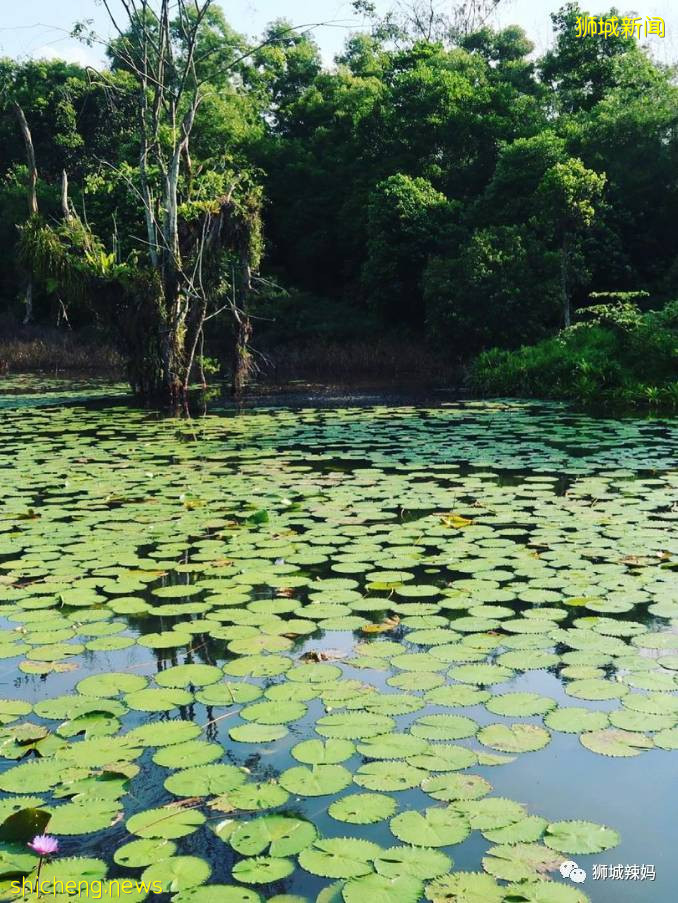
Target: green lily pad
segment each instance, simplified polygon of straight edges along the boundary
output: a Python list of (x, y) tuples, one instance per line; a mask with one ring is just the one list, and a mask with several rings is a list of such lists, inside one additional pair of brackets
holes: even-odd
[(301, 867), (312, 874), (327, 878), (349, 878), (362, 876), (372, 872), (371, 861), (375, 859), (382, 850), (377, 845), (368, 841), (350, 837), (348, 838), (326, 838), (316, 840), (312, 847), (308, 847), (299, 854), (299, 863)]
[(125, 694), (124, 701), (131, 709), (147, 712), (161, 712), (170, 711), (178, 707), (188, 705), (194, 700), (191, 693), (182, 689), (160, 688), (148, 688)]
[(437, 878), (425, 887), (425, 898), (433, 903), (450, 903), (455, 900), (459, 903), (503, 903), (505, 896), (505, 888), (497, 884), (496, 880), (489, 875), (480, 873), (460, 872), (452, 872), (451, 874)]
[(124, 672), (109, 672), (90, 676), (80, 681), (76, 686), (76, 690), (85, 696), (96, 697), (113, 697), (123, 693), (135, 692), (145, 688), (147, 684), (147, 679), (141, 676)]
[(170, 857), (176, 852), (176, 845), (173, 841), (157, 839), (142, 839), (128, 842), (115, 850), (113, 858), (117, 864), (130, 868), (143, 867)]
[(329, 815), (336, 820), (353, 824), (373, 824), (390, 817), (397, 811), (397, 804), (394, 798), (381, 793), (358, 793), (345, 796), (331, 804), (328, 810)]
[(229, 885), (211, 884), (187, 889), (180, 892), (173, 897), (173, 903), (261, 903), (261, 898), (259, 894), (240, 885)]
[(409, 875), (422, 879), (430, 879), (444, 874), (450, 870), (453, 864), (450, 857), (438, 849), (429, 849), (421, 847), (403, 846), (397, 845), (381, 851), (378, 857), (374, 861), (374, 865), (377, 872), (388, 877), (396, 877), (404, 874)]
[(311, 822), (287, 816), (269, 815), (238, 824), (229, 838), (230, 845), (238, 852), (249, 857), (266, 852), (273, 857), (284, 857), (296, 855), (311, 844), (316, 839), (317, 831)]
[(482, 861), (484, 869), (496, 878), (509, 881), (527, 881), (532, 880), (549, 871), (556, 871), (562, 863), (562, 856), (550, 849), (537, 843), (518, 843), (513, 845), (493, 846), (487, 852)]
[(544, 843), (550, 848), (559, 852), (574, 855), (579, 855), (603, 852), (616, 846), (621, 839), (615, 830), (607, 827), (586, 821), (562, 821), (549, 824), (544, 837)]
[(175, 839), (191, 834), (204, 824), (205, 816), (195, 809), (168, 806), (160, 808), (149, 809), (134, 815), (127, 820), (127, 828), (129, 832), (143, 838)]
[(445, 846), (462, 842), (470, 834), (470, 827), (468, 819), (462, 814), (451, 809), (437, 808), (429, 808), (423, 813), (413, 811), (403, 812), (391, 819), (390, 826), (391, 832), (399, 839), (414, 846), (434, 847)]
[(485, 726), (480, 729), (477, 736), (478, 740), (485, 745), (502, 752), (515, 753), (540, 750), (550, 742), (550, 733), (536, 725), (519, 723), (511, 725), (496, 723)]
[(233, 866), (232, 873), (237, 880), (247, 884), (266, 884), (283, 879), (294, 872), (294, 862), (288, 859), (259, 856), (242, 860)]
[(614, 757), (630, 757), (639, 755), (642, 751), (652, 748), (654, 744), (650, 738), (641, 733), (632, 732), (616, 728), (607, 728), (597, 731), (582, 733), (579, 740), (587, 749), (605, 756)]
[(422, 780), (428, 776), (428, 772), (424, 770), (402, 762), (376, 761), (363, 764), (357, 771), (353, 779), (358, 785), (374, 791), (394, 791), (411, 789), (421, 784)]
[(141, 880), (147, 884), (162, 888), (162, 891), (172, 893), (201, 885), (207, 881), (211, 874), (211, 868), (205, 860), (194, 856), (173, 856), (150, 865), (142, 873)]
[(547, 825), (547, 820), (538, 815), (526, 816), (520, 820), (499, 828), (487, 829), (482, 832), (485, 838), (496, 844), (507, 845), (524, 843), (528, 844), (535, 842), (541, 838)]
[(580, 707), (563, 707), (549, 711), (544, 718), (544, 722), (550, 729), (570, 733), (582, 733), (588, 731), (600, 730), (608, 725), (608, 715), (604, 712), (596, 711)]
[(179, 769), (209, 764), (222, 757), (224, 751), (220, 744), (199, 740), (190, 740), (183, 743), (179, 743), (159, 749), (153, 756), (153, 762), (163, 767)]
[(315, 726), (316, 731), (322, 736), (335, 739), (360, 739), (388, 733), (394, 728), (395, 722), (388, 716), (356, 711), (325, 715), (318, 719)]
[(569, 695), (578, 698), (597, 701), (604, 700), (618, 699), (624, 696), (629, 692), (628, 687), (623, 684), (615, 683), (611, 680), (594, 678), (586, 680), (576, 680), (566, 685), (565, 692)]
[(481, 776), (469, 774), (443, 774), (427, 778), (422, 783), (422, 790), (435, 799), (447, 801), (477, 799), (483, 797), (492, 790), (492, 785)]
[(533, 693), (508, 693), (493, 697), (485, 703), (487, 709), (494, 714), (502, 715), (511, 717), (544, 714), (556, 707), (556, 703), (553, 699)]
[(230, 764), (210, 764), (181, 770), (167, 778), (164, 783), (165, 788), (171, 793), (177, 796), (191, 797), (195, 796), (220, 795), (236, 788), (245, 783), (247, 775), (242, 769)]
[(509, 799), (493, 797), (486, 797), (482, 799), (462, 799), (451, 804), (453, 809), (463, 814), (469, 821), (472, 828), (483, 831), (491, 829), (505, 827), (523, 819), (527, 814), (524, 805)]
[(229, 806), (239, 810), (252, 811), (272, 808), (285, 804), (289, 798), (289, 794), (276, 783), (266, 782), (259, 783), (247, 783), (230, 791), (224, 796), (224, 800)]
[(392, 877), (388, 877), (381, 874), (370, 873), (366, 875), (348, 880), (344, 886), (342, 893), (345, 903), (362, 903), (366, 900), (372, 900), (376, 903), (416, 903), (420, 900), (423, 889), (423, 884), (421, 880), (411, 875), (404, 874)]
[(352, 775), (346, 768), (337, 764), (322, 764), (311, 767), (300, 766), (289, 768), (280, 775), (280, 783), (282, 787), (291, 793), (303, 796), (319, 796), (336, 793), (350, 785), (352, 781)]
[(428, 749), (428, 742), (410, 734), (396, 733), (387, 733), (368, 738), (359, 743), (357, 747), (357, 752), (368, 758), (379, 759), (400, 759), (421, 753)]
[(352, 756), (355, 752), (355, 746), (351, 741), (340, 739), (330, 739), (326, 741), (314, 740), (302, 741), (294, 746), (291, 751), (291, 755), (297, 760), (305, 764), (313, 765), (326, 764), (339, 764)]
[(454, 740), (473, 736), (478, 731), (479, 725), (472, 719), (465, 716), (450, 714), (434, 714), (420, 717), (412, 724), (411, 731), (414, 736), (429, 740)]

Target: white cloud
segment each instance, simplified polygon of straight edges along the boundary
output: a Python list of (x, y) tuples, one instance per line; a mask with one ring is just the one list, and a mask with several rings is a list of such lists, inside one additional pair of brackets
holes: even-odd
[(31, 57), (35, 59), (57, 59), (83, 66), (99, 67), (101, 64), (101, 59), (94, 49), (82, 44), (71, 41), (67, 42), (49, 45), (44, 45), (36, 49), (31, 52)]

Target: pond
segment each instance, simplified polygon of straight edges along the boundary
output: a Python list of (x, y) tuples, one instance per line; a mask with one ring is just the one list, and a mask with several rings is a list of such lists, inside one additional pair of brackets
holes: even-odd
[(676, 898), (675, 814), (678, 797), (678, 603), (675, 590), (675, 425), (668, 418), (597, 418), (557, 404), (492, 401), (367, 402), (348, 406), (297, 403), (235, 411), (217, 403), (193, 418), (168, 418), (130, 404), (121, 388), (23, 378), (5, 383), (0, 402), (0, 598), (1, 610), (0, 795), (2, 899), (16, 899), (10, 881), (35, 876), (38, 858), (18, 840), (25, 818), (59, 839), (59, 851), (42, 863), (42, 880), (86, 881), (79, 898), (211, 903), (285, 901), (520, 903), (668, 903)]

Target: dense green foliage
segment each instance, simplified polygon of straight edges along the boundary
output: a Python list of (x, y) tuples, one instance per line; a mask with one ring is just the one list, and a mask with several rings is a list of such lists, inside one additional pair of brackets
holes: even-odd
[(675, 367), (678, 348), (678, 302), (671, 302), (663, 310), (642, 312), (631, 301), (609, 305), (594, 305), (586, 311), (590, 318), (534, 345), (512, 350), (495, 348), (478, 355), (471, 368), (471, 382), (476, 390), (489, 394), (575, 399), (584, 402), (606, 401), (636, 404), (678, 406), (678, 396)]
[[(535, 60), (532, 44), (521, 28), (446, 28), (425, 37), (410, 24), (376, 19), (370, 32), (350, 36), (333, 67), (324, 67), (312, 36), (278, 20), (255, 43), (232, 31), (217, 5), (211, 7), (199, 34), (199, 78), (206, 87), (194, 124), (190, 154), (179, 180), (179, 196), (184, 238), (194, 233), (232, 186), (248, 211), (263, 197), (264, 231), (255, 235), (262, 277), (253, 284), (265, 345), (305, 342), (318, 335), (341, 340), (406, 334), (454, 360), (496, 345), (506, 349), (547, 339), (572, 321), (571, 311), (591, 305), (591, 292), (647, 291), (646, 309), (657, 309), (678, 296), (678, 260), (674, 221), (678, 195), (678, 93), (674, 69), (658, 63), (632, 37), (574, 36), (579, 5), (569, 2), (553, 17), (554, 41), (547, 53)], [(109, 49), (110, 70), (100, 79), (77, 66), (56, 61), (0, 62), (5, 112), (0, 121), (0, 239), (11, 248), (25, 214), (25, 153), (10, 102), (19, 101), (32, 128), (38, 164), (40, 213), (47, 222), (59, 217), (59, 177), (67, 169), (74, 208), (115, 264), (134, 267), (144, 249), (145, 228), (138, 193), (139, 155), (132, 75), (115, 41)], [(53, 321), (66, 307), (74, 326), (92, 325), (92, 309), (62, 295), (54, 280), (45, 279), (37, 294), (35, 318)], [(0, 304), (19, 315), (26, 271), (8, 254), (0, 264)], [(228, 255), (212, 276), (215, 309), (238, 289)], [(545, 348), (604, 342), (600, 329), (585, 328), (552, 340)], [(229, 318), (214, 317), (207, 335), (208, 346), (217, 356), (228, 346)]]

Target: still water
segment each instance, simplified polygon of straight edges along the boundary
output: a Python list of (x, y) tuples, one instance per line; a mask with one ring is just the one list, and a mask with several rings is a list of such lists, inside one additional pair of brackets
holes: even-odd
[[(678, 602), (676, 592), (675, 422), (667, 418), (595, 418), (562, 405), (518, 402), (375, 399), (332, 405), (306, 401), (233, 410), (216, 401), (192, 417), (174, 419), (130, 404), (121, 387), (24, 378), (3, 382), (0, 398), (0, 513), (1, 819), (21, 809), (38, 809), (61, 849), (42, 869), (51, 878), (159, 880), (165, 893), (132, 892), (122, 899), (203, 903), (266, 900), (433, 900), (628, 903), (674, 901), (678, 743)], [(11, 877), (35, 874), (37, 859), (20, 844), (5, 843), (0, 851), (6, 900)], [(560, 877), (558, 866), (573, 859), (588, 875), (581, 884)], [(626, 879), (593, 877), (619, 864), (628, 867)]]

